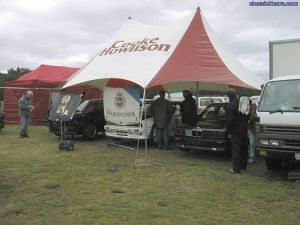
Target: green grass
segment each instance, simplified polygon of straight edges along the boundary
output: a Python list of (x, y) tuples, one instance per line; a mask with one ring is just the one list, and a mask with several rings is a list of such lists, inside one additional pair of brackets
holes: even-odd
[[(75, 141), (75, 152), (58, 151), (59, 138), (49, 133), (46, 127), (30, 127), (30, 139), (18, 139), (18, 126), (6, 126), (0, 133), (0, 225), (59, 225), (114, 224), (131, 225), (156, 224), (161, 225), (218, 224), (279, 224), (299, 224), (300, 200), (300, 182), (290, 182), (282, 180), (280, 175), (268, 172), (261, 160), (240, 175), (232, 175), (225, 172), (231, 165), (231, 161), (228, 156), (220, 154), (196, 153), (187, 153), (179, 151), (160, 151), (150, 146), (148, 157), (151, 163), (134, 167), (135, 151), (116, 147), (107, 147), (108, 140), (101, 136), (94, 142), (84, 141), (78, 138)], [(139, 157), (143, 159), (144, 151), (142, 147), (139, 152)]]

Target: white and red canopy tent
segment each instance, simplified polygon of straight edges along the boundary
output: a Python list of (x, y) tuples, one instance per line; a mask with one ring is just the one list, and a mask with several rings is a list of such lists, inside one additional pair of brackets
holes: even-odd
[(264, 81), (257, 77), (248, 70), (225, 48), (212, 31), (198, 7), (195, 13), (188, 16), (172, 24), (160, 26), (155, 26), (142, 23), (134, 19), (129, 19), (110, 42), (85, 66), (71, 77), (63, 88), (83, 83), (91, 84), (101, 88), (106, 86), (115, 87), (125, 87), (137, 85), (141, 87), (154, 88), (162, 88), (169, 92), (176, 92), (184, 89), (195, 90), (226, 90), (230, 87), (251, 90), (259, 90)]

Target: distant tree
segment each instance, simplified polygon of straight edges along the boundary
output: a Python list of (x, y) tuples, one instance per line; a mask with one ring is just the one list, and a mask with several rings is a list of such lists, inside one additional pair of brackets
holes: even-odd
[(29, 72), (31, 72), (31, 70), (27, 68), (20, 68), (18, 66), (16, 70), (12, 68), (8, 70), (6, 75), (5, 76), (5, 81), (10, 81), (18, 79), (20, 77), (25, 74)]
[[(18, 79), (18, 78), (27, 73), (31, 71), (31, 70), (27, 68), (23, 68), (17, 67), (19, 68), (15, 69), (12, 68), (7, 71), (7, 73), (0, 73), (0, 87), (4, 87), (4, 81), (10, 81)], [(0, 101), (4, 100), (3, 99), (3, 90), (4, 89), (0, 88)]]
[(5, 86), (4, 85), (4, 79), (6, 74), (0, 73), (0, 97), (0, 101), (3, 101), (3, 89), (1, 87)]

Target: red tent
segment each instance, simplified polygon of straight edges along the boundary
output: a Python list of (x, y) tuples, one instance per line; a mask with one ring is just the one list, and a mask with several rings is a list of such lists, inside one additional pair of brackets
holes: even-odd
[[(31, 116), (32, 124), (40, 124), (38, 125), (46, 124), (47, 113), (51, 102), (52, 95), (60, 91), (59, 90), (58, 87), (66, 82), (68, 78), (80, 69), (76, 68), (57, 66), (45, 65), (41, 65), (36, 69), (24, 75), (18, 79), (14, 81), (5, 83), (4, 96), (4, 108), (5, 120), (7, 124), (15, 124), (19, 123), (18, 108), (18, 101), (21, 96), (28, 90), (32, 90), (34, 92), (33, 101), (35, 108)], [(85, 85), (69, 88), (68, 92), (73, 93), (80, 93), (85, 91), (85, 99), (97, 98), (101, 98), (101, 93), (100, 89), (93, 87)]]
[(34, 87), (38, 87), (55, 88), (64, 83), (65, 83), (68, 78), (77, 71), (80, 69), (78, 68), (64, 67), (60, 66), (56, 66), (44, 65), (42, 64), (36, 69), (24, 75), (18, 79), (9, 83), (12, 86), (24, 86), (33, 88)]

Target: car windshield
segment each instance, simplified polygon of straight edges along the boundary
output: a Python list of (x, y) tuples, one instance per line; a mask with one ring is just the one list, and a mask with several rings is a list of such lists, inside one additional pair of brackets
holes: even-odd
[(264, 112), (280, 112), (287, 111), (291, 112), (295, 111), (299, 112), (300, 110), (300, 80), (291, 80), (289, 81), (275, 81), (267, 83), (262, 94), (260, 101), (259, 108), (258, 110)]
[(205, 120), (225, 120), (225, 106), (223, 105), (220, 105), (216, 106), (209, 106), (205, 108), (201, 114), (201, 116), (199, 122)]
[(88, 99), (87, 101), (85, 101), (79, 105), (76, 111), (78, 111), (82, 112), (88, 104), (89, 103)]

